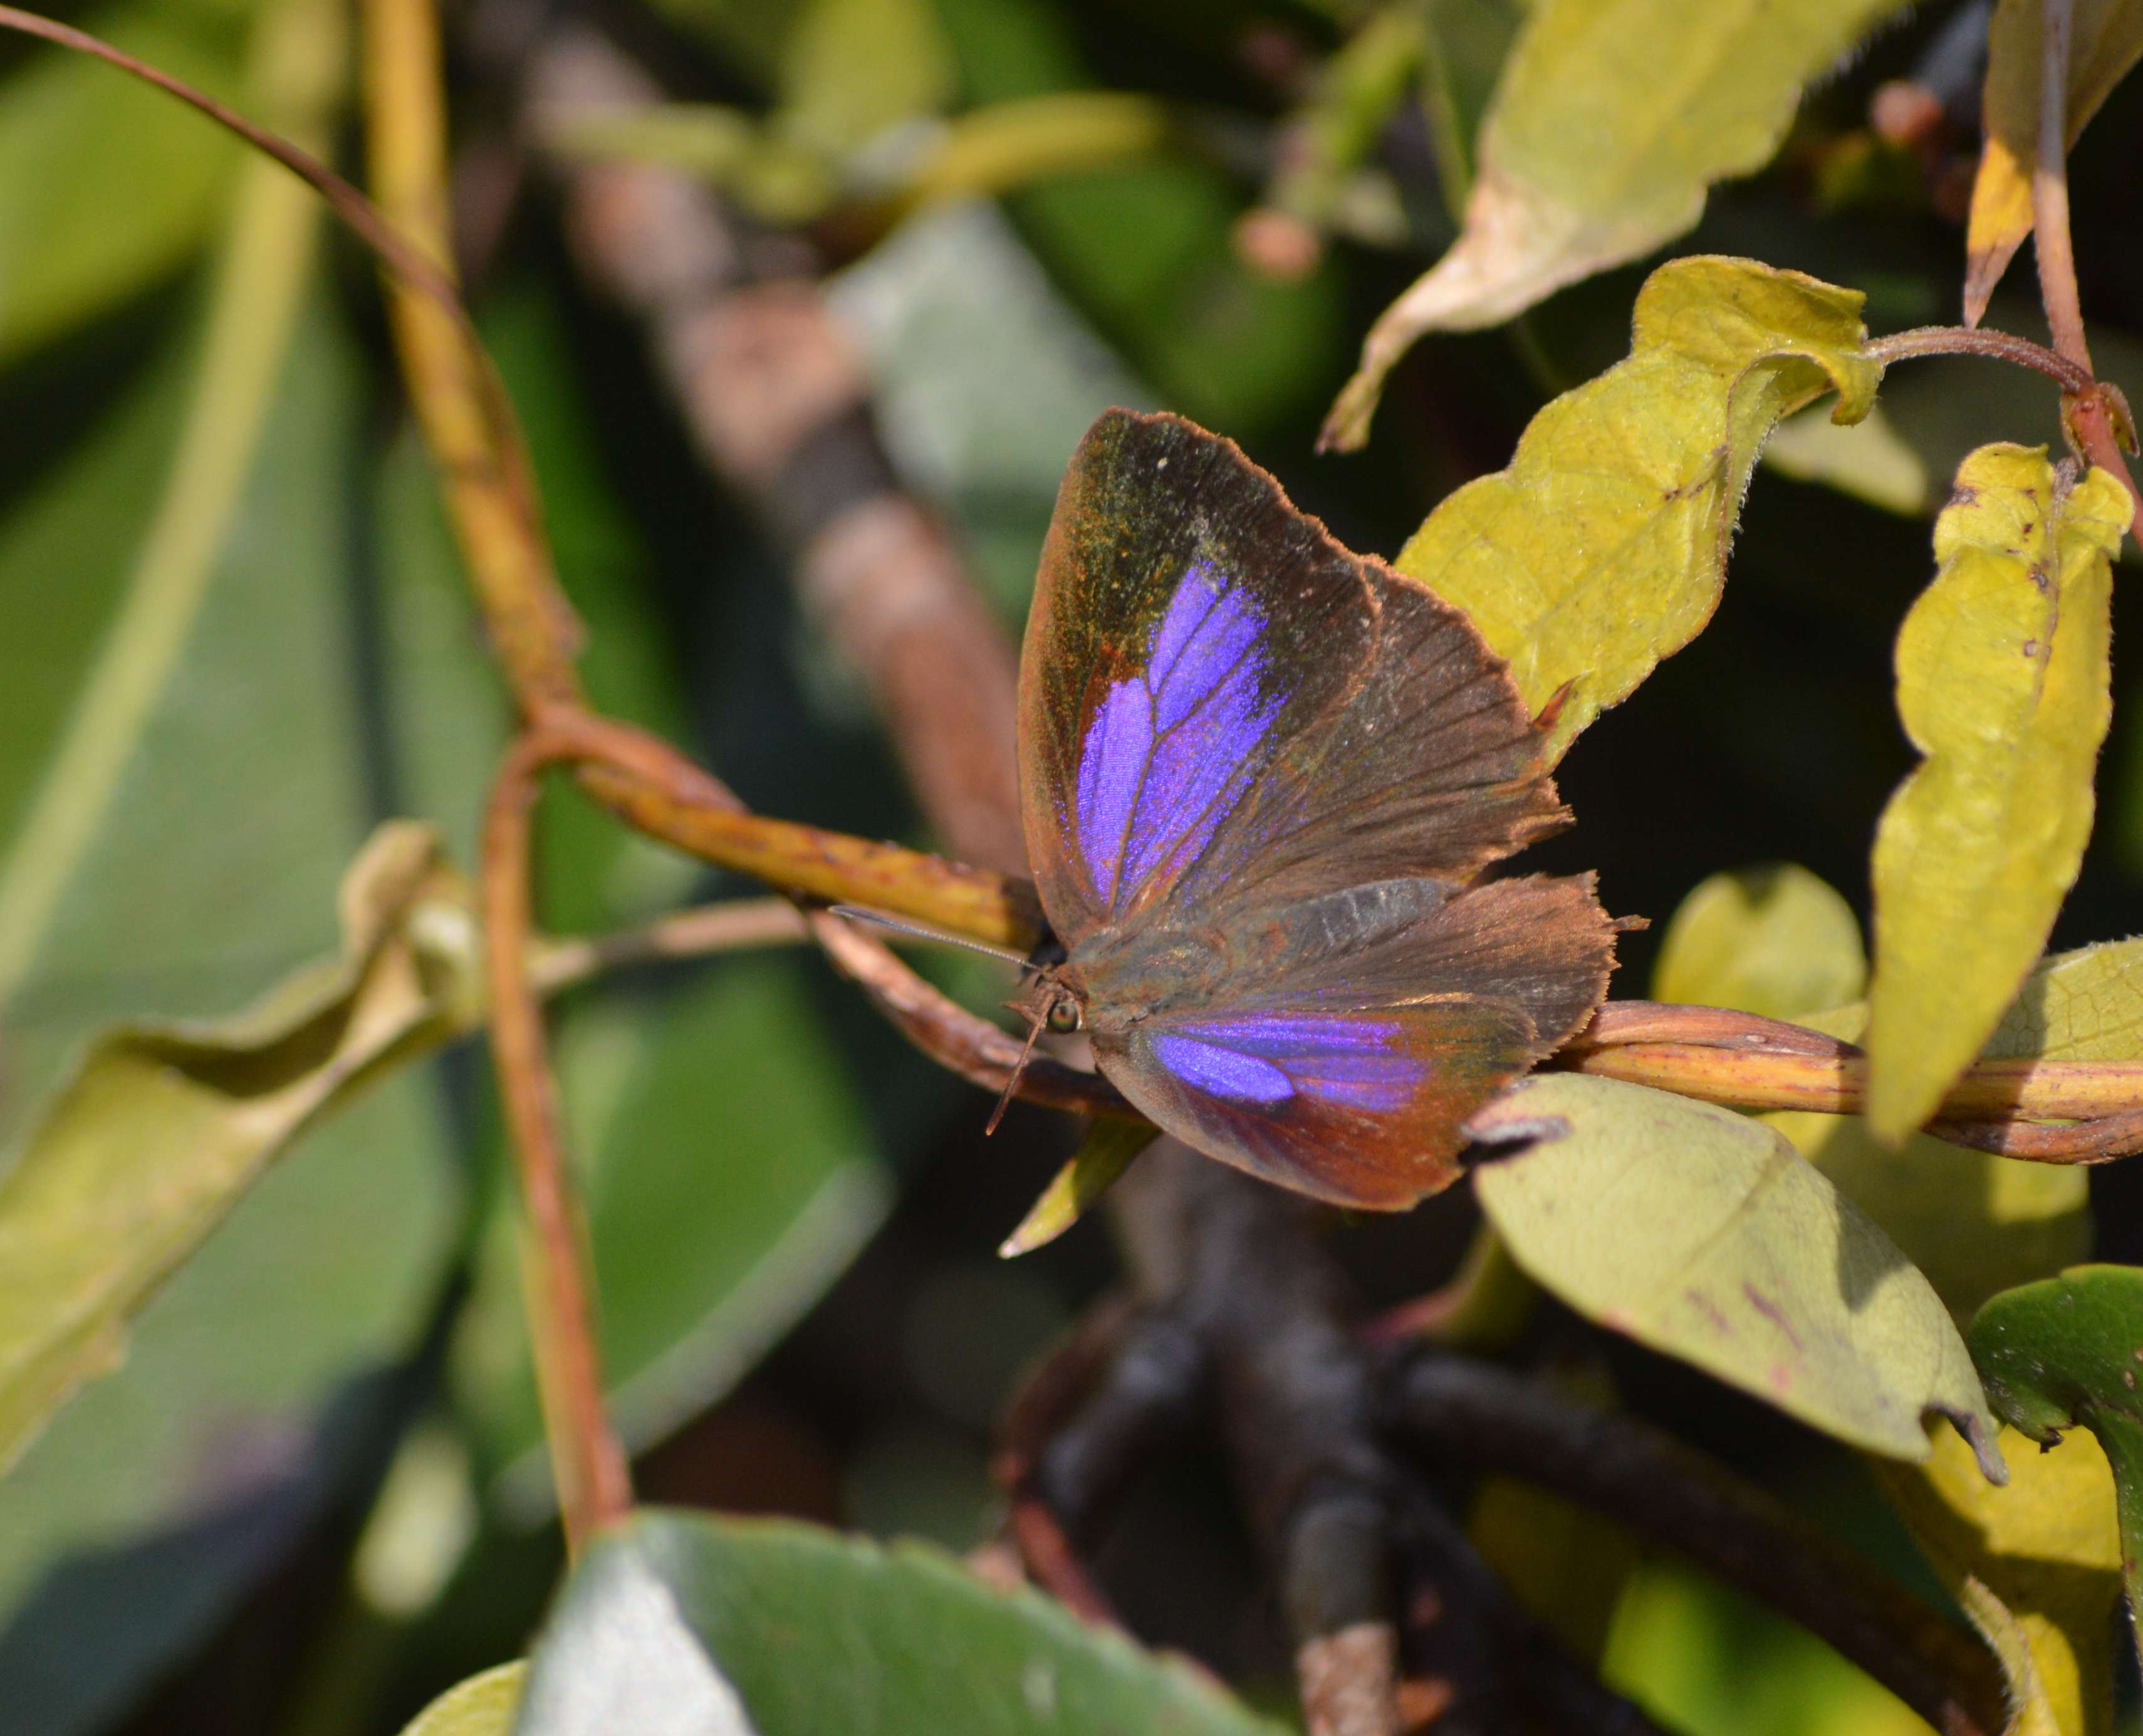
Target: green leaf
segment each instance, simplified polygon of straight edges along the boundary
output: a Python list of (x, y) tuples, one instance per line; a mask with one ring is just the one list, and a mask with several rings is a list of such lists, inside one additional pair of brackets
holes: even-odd
[(1399, 553), (1396, 565), (1465, 610), (1511, 667), (1522, 695), (1537, 712), (1569, 687), (1549, 741), (1557, 754), (1601, 712), (1626, 698), (1660, 660), (1690, 642), (1717, 605), (1735, 517), (1759, 449), (1779, 419), (1832, 389), (1840, 394), (1835, 419), (1849, 422), (1867, 412), (1881, 370), (1860, 355), (1859, 295), (1749, 261), (1698, 256), (1670, 263), (1652, 274), (1636, 299), (1631, 355), (1607, 372), (1552, 401), (1533, 419), (1506, 470), (1473, 481), (1444, 499)]
[(2143, 1059), (2143, 939), (2097, 945), (2043, 959), (2033, 970), (2004, 1014), (1983, 1052), (1990, 1059), (2037, 1056), (2070, 1060), (2133, 1061)]
[(1995, 1409), (2008, 1423), (2047, 1447), (2062, 1442), (2065, 1431), (2081, 1426), (2096, 1437), (2113, 1476), (2127, 1595), (2132, 1608), (2143, 1609), (2143, 1269), (2115, 1265), (2081, 1265), (2049, 1279), (2005, 1292), (1987, 1302), (1972, 1323), (1969, 1342)]
[[(1180, 150), (1164, 161), (1083, 174), (1028, 190), (1010, 202), (1013, 216), (1058, 283), (1170, 403), (1196, 419), (1245, 438), (1322, 394), (1340, 350), (1344, 316), (1340, 276), (1329, 266), (1294, 283), (1279, 283), (1239, 264), (1230, 239), (1243, 203), (1235, 180), (1216, 164)], [(1089, 83), (1081, 55), (1062, 9), (1037, 0), (940, 0), (939, 7), (972, 106), (1077, 89)]]
[(1858, 920), (1844, 899), (1820, 878), (1794, 864), (1783, 863), (1713, 875), (1688, 894), (1667, 925), (1654, 971), (1652, 994), (1659, 1000), (1719, 1006), (1784, 1019), (1853, 1000), (1865, 987), (1866, 962)]
[(957, 71), (931, 0), (810, 0), (800, 7), (781, 55), (779, 129), (799, 141), (834, 157), (843, 155), (899, 122), (935, 113), (952, 97)]
[(1156, 1128), (1142, 1123), (1101, 1118), (1091, 1123), (1081, 1143), (998, 1250), (1002, 1257), (1012, 1257), (1042, 1247), (1064, 1233), (1111, 1188), (1133, 1160), (1159, 1135)]
[(656, 1511), (644, 1513), (587, 1551), (532, 1655), (518, 1736), (579, 1736), (598, 1730), (751, 1730), (757, 1736), (824, 1736), (832, 1731), (958, 1732), (959, 1736), (1014, 1736), (1025, 1732), (1145, 1731), (1161, 1736), (1277, 1736), (1276, 1731), (1182, 1664), (1148, 1654), (1119, 1633), (1086, 1625), (1038, 1593), (988, 1589), (942, 1552), (915, 1543), (888, 1548), (791, 1522), (717, 1520)]
[[(46, 47), (0, 87), (0, 360), (6, 360), (93, 318), (175, 270), (211, 238), (239, 159), (236, 142), (166, 96), (81, 55)], [(226, 98), (238, 94), (240, 38), (230, 28), (212, 29), (162, 0), (135, 0), (83, 17), (82, 27), (175, 75)]]
[(1423, 332), (1499, 325), (1565, 285), (1641, 256), (1695, 226), (1711, 182), (1759, 169), (1782, 142), (1804, 85), (1828, 69), (1879, 20), (1903, 8), (1899, 0), (1727, 0), (1693, 10), (1682, 0), (1546, 0), (1532, 10), (1509, 56), (1479, 141), (1478, 167), (1458, 242), (1378, 319), (1365, 342), (1360, 367), (1331, 411), (1325, 444), (1361, 445), (1386, 374)]
[(517, 1713), (522, 1699), (527, 1666), (518, 1661), (499, 1665), (465, 1680), (436, 1699), (403, 1730), (402, 1736), (512, 1736)]
[[(182, 433), (171, 434), (171, 374), (158, 374), (0, 525), (0, 647), (37, 664), (34, 678), (11, 682), (0, 749), (0, 1011), (6, 1019), (9, 1079), (0, 1114), (12, 1137), (95, 1031), (118, 1019), (223, 1015), (334, 942), (334, 888), (368, 831), (368, 798), (352, 661), (348, 496), (367, 392), (351, 351), (324, 318), (300, 311), (318, 216), (311, 196), (277, 168), (245, 171), (205, 343), (185, 342), (198, 368)], [(83, 1391), (0, 1484), (0, 1726), (7, 1736), (64, 1736), (106, 1724), (142, 1681), (217, 1625), (242, 1585), (275, 1561), (355, 1471), (384, 1391), (369, 1378), (412, 1345), (432, 1307), (453, 1239), (458, 1183), (443, 1159), (447, 1128), (428, 1080), (395, 1079), (311, 1133), (257, 1185), (136, 1318), (126, 1366)]]
[(1907, 732), (1925, 758), (1889, 801), (1878, 826), (1873, 864), (1876, 965), (1870, 994), (1868, 1119), (1879, 1138), (1900, 1141), (1927, 1119), (1962, 1069), (1978, 1054), (2043, 946), (2091, 833), (2096, 759), (2110, 721), (2111, 557), (2126, 528), (2131, 503), (2117, 481), (2094, 470), (2064, 494), (2042, 449), (1993, 444), (1967, 458), (1934, 533), (1939, 573), (1907, 617), (1896, 647), (1899, 708)]
[(384, 829), (353, 866), (343, 888), (343, 956), (280, 985), (256, 1006), (222, 1023), (139, 1025), (106, 1033), (39, 1118), (0, 1183), (0, 1469), (4, 1469), (81, 1382), (116, 1365), (128, 1320), (304, 1128), (403, 1054), (433, 1044), (473, 1016), (474, 923), (461, 889), (423, 828), (399, 823)]
[[(630, 1446), (650, 1445), (728, 1391), (832, 1283), (882, 1220), (892, 1194), (853, 1092), (787, 960), (731, 960), (666, 1001), (591, 1007), (562, 1025), (558, 1056), (573, 1150), (587, 1158), (586, 1206), (614, 1419)], [(511, 1214), (495, 1219), (455, 1360), (457, 1393), (503, 1499), (522, 1516), (547, 1511), (552, 1497), (522, 1311)]]
[(1477, 1198), (1516, 1260), (1535, 1278), (1585, 1316), (1686, 1361), (1839, 1438), (1897, 1458), (1924, 1459), (1929, 1449), (1923, 1416), (1939, 1411), (1978, 1442), (1990, 1442), (1995, 1429), (1962, 1341), (1933, 1290), (1878, 1227), (1762, 1123), (1691, 1099), (1605, 1079), (1552, 1074), (1534, 1076), (1477, 1114), (1471, 1126), (1480, 1139), (1537, 1138), (1520, 1155), (1482, 1163), (1473, 1173)]
[(1877, 1464), (1876, 1473), (1929, 1560), (2001, 1659), (2011, 1690), (2012, 1721), (2007, 1736), (2108, 1736), (2112, 1728), (2112, 1626), (2121, 1593), (2119, 1539), (2112, 1513), (2113, 1484), (2104, 1456), (2089, 1436), (2076, 1436), (2055, 1452), (2042, 1452), (2017, 1431), (2003, 1428), (1998, 1442), (2012, 1475), (2006, 1486), (1989, 1486), (1961, 1442), (1943, 1436), (1923, 1466)]

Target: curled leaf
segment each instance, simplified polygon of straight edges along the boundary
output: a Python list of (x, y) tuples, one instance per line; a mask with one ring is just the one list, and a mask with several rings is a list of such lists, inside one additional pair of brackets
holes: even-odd
[(1581, 1313), (1745, 1390), (1839, 1439), (1900, 1459), (1924, 1459), (1929, 1450), (1923, 1416), (1939, 1411), (1982, 1448), (1986, 1475), (1998, 1478), (2002, 1465), (1991, 1444), (1995, 1428), (1964, 1344), (1938, 1296), (1880, 1228), (1764, 1123), (1688, 1099), (1602, 1078), (1537, 1074), (1475, 1117), (1471, 1130), (1484, 1143), (1527, 1136), (1536, 1142), (1516, 1156), (1486, 1162), (1474, 1171), (1477, 1198), (1521, 1267)]
[(1904, 621), (1896, 652), (1900, 717), (1924, 760), (1894, 794), (1880, 820), (1873, 858), (1876, 961), (1870, 998), (1868, 1122), (1881, 1138), (1900, 1141), (1927, 1119), (1962, 1069), (1981, 1051), (2041, 950), (2079, 866), (2093, 821), (2095, 763), (2110, 720), (2111, 560), (2131, 512), (2126, 489), (2105, 473), (2091, 471), (2064, 494), (2043, 449), (1992, 444), (1967, 459), (1933, 539), (1941, 570)]
[(1363, 444), (1385, 375), (1416, 339), (1430, 330), (1472, 330), (1503, 322), (1566, 284), (1643, 255), (1696, 224), (1710, 182), (1759, 168), (1782, 141), (1805, 83), (1829, 67), (1881, 18), (1902, 9), (1898, 0), (1717, 0), (1694, 8), (1681, 0), (1547, 0), (1532, 10), (1505, 64), (1478, 143), (1478, 167), (1458, 241), (1378, 320), (1365, 342), (1361, 363), (1329, 416), (1321, 444), (1349, 450)]
[(1544, 407), (1527, 428), (1507, 470), (1474, 480), (1443, 501), (1398, 556), (1397, 566), (1465, 611), (1509, 663), (1521, 692), (1537, 712), (1568, 687), (1549, 739), (1552, 755), (1703, 628), (1716, 605), (1738, 508), (1761, 445), (1778, 419), (1831, 390), (1840, 395), (1834, 418), (1851, 422), (1871, 405), (1882, 370), (1861, 355), (1860, 295), (1749, 260), (1696, 256), (1662, 265), (1639, 292), (1629, 358)]
[(254, 1008), (226, 1021), (121, 1027), (101, 1037), (29, 1131), (17, 1159), (0, 1180), (0, 1466), (12, 1461), (77, 1386), (119, 1361), (128, 1320), (306, 1125), (398, 1058), (473, 1022), (473, 930), (462, 890), (428, 828), (401, 821), (382, 827), (349, 870), (340, 893), (344, 940), (341, 957), (290, 979)]

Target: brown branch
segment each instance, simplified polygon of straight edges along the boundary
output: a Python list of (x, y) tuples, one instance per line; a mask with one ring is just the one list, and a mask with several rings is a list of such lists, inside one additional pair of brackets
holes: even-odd
[(626, 1455), (608, 1418), (582, 1226), (559, 1125), (555, 1081), (527, 960), (530, 928), (530, 834), (541, 770), (572, 752), (569, 744), (539, 732), (522, 736), (510, 750), (492, 789), (485, 815), (480, 893), (491, 1012), (489, 1034), (523, 1200), (525, 1238), (522, 1270), (539, 1392), (568, 1548), (577, 1552), (596, 1532), (626, 1516), (632, 1500)]
[[(646, 325), (654, 369), (669, 387), (710, 472), (743, 498), (790, 556), (802, 603), (870, 687), (923, 810), (940, 836), (964, 860), (1005, 871), (1023, 870), (1012, 721), (1016, 672), (1013, 647), (933, 513), (902, 489), (870, 420), (864, 364), (809, 275), (820, 264), (797, 236), (768, 237), (735, 217), (703, 184), (659, 166), (561, 161), (567, 234), (586, 277)], [(657, 100), (661, 92), (640, 70), (591, 32), (558, 32), (537, 51), (528, 77), (530, 130), (542, 144), (593, 117), (628, 114)]]
[[(2067, 96), (2071, 63), (2072, 0), (2042, 0), (2038, 131), (2032, 178), (2034, 246), (2042, 305), (2056, 351), (2096, 379), (2082, 317), (2071, 228), (2067, 178)], [(2143, 499), (2121, 453), (2123, 434), (2132, 444), (2135, 430), (2122, 404), (2119, 427), (2104, 389), (2094, 384), (2064, 396), (2064, 426), (2092, 464), (2117, 477), (2129, 491), (2133, 508), (2131, 531), (2143, 541)]]
[(1569, 1401), (1539, 1382), (1445, 1353), (1417, 1352), (1387, 1388), (1386, 1430), (1395, 1438), (1439, 1459), (1521, 1477), (1553, 1490), (1681, 1553), (1698, 1565), (1768, 1602), (1881, 1681), (1945, 1736), (1997, 1736), (2007, 1724), (2002, 1679), (1992, 1654), (1893, 1582), (1763, 1491), (1651, 1426)]
[[(1732, 1107), (1759, 1110), (1801, 1109), (1837, 1114), (1862, 1113), (1866, 1096), (1867, 1063), (1858, 1047), (1826, 1034), (1724, 1009), (1638, 1002), (1604, 1004), (1587, 1027), (1548, 1064), (1570, 1070), (1622, 1079)], [(2143, 1064), (2019, 1057), (1976, 1061), (1947, 1094), (1928, 1132), (1953, 1142), (2043, 1162), (2098, 1162), (2143, 1148), (2143, 1120), (2135, 1111), (2143, 1095)], [(2032, 1120), (2076, 1120), (2077, 1128), (2027, 1128)]]

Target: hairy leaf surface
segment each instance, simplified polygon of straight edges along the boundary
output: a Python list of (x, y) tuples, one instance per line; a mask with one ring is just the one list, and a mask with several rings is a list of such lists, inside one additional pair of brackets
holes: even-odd
[(1639, 292), (1630, 357), (1544, 407), (1525, 431), (1507, 469), (1471, 482), (1443, 501), (1401, 552), (1395, 564), (1466, 611), (1511, 668), (1522, 695), (1537, 711), (1569, 688), (1549, 739), (1558, 754), (1600, 712), (1623, 700), (1659, 662), (1701, 631), (1716, 606), (1740, 503), (1763, 441), (1780, 418), (1830, 390), (1840, 394), (1835, 418), (1850, 422), (1871, 404), (1881, 370), (1861, 357), (1860, 295), (1801, 275), (1740, 260), (1695, 256), (1660, 267)]
[(2096, 760), (2110, 720), (2111, 559), (2131, 511), (2126, 489), (2106, 474), (2091, 471), (2064, 494), (2043, 450), (2003, 444), (1982, 448), (1958, 470), (1956, 495), (1935, 526), (1938, 574), (1908, 615), (1895, 651), (1900, 715), (1923, 760), (1893, 796), (1880, 820), (1873, 856), (1875, 968), (1870, 994), (1868, 1121), (1879, 1137), (1899, 1142), (1928, 1118), (1959, 1072), (1980, 1052), (2041, 951), (2079, 866), (2093, 819)]

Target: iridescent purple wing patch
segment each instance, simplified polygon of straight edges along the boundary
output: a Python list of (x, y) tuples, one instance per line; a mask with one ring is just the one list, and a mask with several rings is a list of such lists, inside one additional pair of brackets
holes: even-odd
[(1270, 1108), (1299, 1094), (1352, 1109), (1388, 1113), (1403, 1108), (1424, 1078), (1425, 1065), (1399, 1043), (1403, 1028), (1396, 1022), (1356, 1014), (1274, 1014), (1172, 1024), (1147, 1039), (1154, 1058), (1184, 1084), (1228, 1101)]
[(1082, 748), (1074, 795), (1081, 856), (1099, 901), (1111, 913), (1121, 912), (1157, 870), (1194, 859), (1242, 796), (1259, 762), (1259, 751), (1284, 700), (1265, 691), (1266, 661), (1259, 644), (1265, 624), (1260, 612), (1210, 563), (1190, 566), (1156, 628), (1143, 673), (1113, 684), (1096, 711)]

